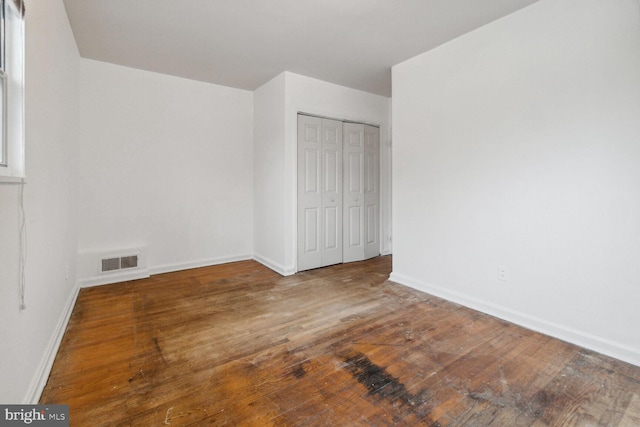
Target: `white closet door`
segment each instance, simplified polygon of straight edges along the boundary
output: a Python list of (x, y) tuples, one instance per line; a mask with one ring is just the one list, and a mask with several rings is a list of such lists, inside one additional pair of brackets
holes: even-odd
[(298, 259), (298, 271), (330, 265), (342, 262), (342, 122), (303, 115), (298, 115)]
[(364, 190), (364, 258), (367, 259), (380, 255), (380, 192), (379, 188), (380, 162), (379, 156), (380, 150), (380, 135), (379, 128), (367, 125), (364, 125), (364, 168), (363, 172)]
[(299, 271), (320, 267), (322, 263), (321, 220), (322, 195), (321, 186), (321, 161), (322, 157), (321, 148), (321, 119), (308, 116), (298, 115), (298, 199), (297, 222), (298, 238), (297, 261)]
[(342, 240), (343, 226), (343, 218), (342, 214), (343, 204), (343, 160), (342, 122), (333, 120), (322, 119), (322, 175), (323, 183), (322, 187), (323, 195), (322, 205), (323, 235), (322, 267), (343, 262), (343, 244)]
[(343, 243), (343, 262), (359, 261), (364, 259), (365, 237), (365, 218), (364, 211), (365, 205), (363, 175), (364, 161), (364, 125), (355, 123), (343, 123), (343, 135), (344, 145), (343, 149), (344, 163), (344, 177), (343, 181), (344, 195), (344, 203), (343, 216), (344, 220)]

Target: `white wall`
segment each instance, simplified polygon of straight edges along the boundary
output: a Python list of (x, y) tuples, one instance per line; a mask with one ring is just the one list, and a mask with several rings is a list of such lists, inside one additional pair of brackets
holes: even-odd
[(79, 54), (67, 18), (62, 0), (30, 0), (27, 5), (26, 24), (26, 169), (27, 183), (24, 188), (24, 203), (27, 227), (26, 310), (20, 312), (19, 283), (19, 185), (0, 184), (0, 403), (18, 403), (31, 402), (38, 397), (44, 383), (40, 382), (47, 370), (58, 336), (56, 332), (63, 322), (66, 311), (75, 296), (76, 208), (76, 172)]
[(284, 265), (284, 231), (286, 227), (285, 218), (286, 214), (285, 195), (285, 177), (283, 172), (285, 168), (284, 143), (285, 137), (285, 117), (283, 113), (285, 105), (285, 74), (283, 73), (257, 89), (254, 93), (254, 246), (254, 257), (262, 263), (281, 273)]
[(81, 59), (79, 228), (78, 235), (79, 269), (83, 283), (90, 283), (98, 268), (91, 254), (139, 248), (145, 251), (145, 260), (151, 274), (247, 258), (253, 254), (253, 96), (251, 92), (83, 59)]
[(284, 72), (255, 91), (255, 126), (256, 155), (254, 168), (256, 172), (255, 258), (284, 275), (293, 274), (296, 270), (296, 188), (297, 112), (303, 112), (333, 118), (370, 123), (381, 127), (381, 236), (383, 253), (390, 253), (391, 212), (390, 203), (390, 179), (389, 117), (390, 99), (288, 72)]
[[(545, 0), (393, 68), (394, 178), (394, 268), (392, 279), (640, 365), (640, 317), (637, 310), (640, 297), (640, 11), (638, 0)], [(507, 281), (498, 280), (499, 265), (507, 267)]]

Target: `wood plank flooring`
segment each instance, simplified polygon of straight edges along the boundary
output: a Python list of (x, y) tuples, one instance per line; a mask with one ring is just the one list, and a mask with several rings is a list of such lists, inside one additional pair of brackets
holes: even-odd
[(71, 426), (222, 426), (640, 426), (640, 368), (570, 345), (388, 281), (392, 258), (381, 258), (310, 271), (284, 278), (253, 261), (248, 261), (155, 276), (148, 279), (81, 290), (41, 402), (70, 404)]

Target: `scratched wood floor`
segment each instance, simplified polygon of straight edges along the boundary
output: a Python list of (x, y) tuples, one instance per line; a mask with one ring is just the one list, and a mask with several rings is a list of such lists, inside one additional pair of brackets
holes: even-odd
[(253, 261), (248, 261), (155, 276), (149, 279), (81, 290), (41, 402), (70, 404), (71, 426), (184, 426), (188, 425), (273, 426), (640, 426), (640, 368), (550, 338), (388, 281), (392, 258), (382, 257), (371, 260), (311, 271), (284, 278)]

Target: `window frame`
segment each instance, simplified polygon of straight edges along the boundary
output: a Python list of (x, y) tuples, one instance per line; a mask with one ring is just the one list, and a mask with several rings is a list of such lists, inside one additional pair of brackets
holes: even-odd
[(2, 90), (0, 104), (1, 111), (0, 116), (0, 167), (8, 167), (8, 158), (7, 127), (7, 84), (8, 76), (6, 72), (6, 26), (5, 19), (6, 15), (5, 10), (6, 4), (6, 0), (0, 0), (0, 80), (1, 78), (0, 89)]
[(7, 97), (7, 83), (8, 77), (6, 73), (3, 69), (0, 69), (0, 90), (2, 91), (0, 103), (1, 112), (0, 113), (0, 145), (1, 143), (0, 152), (0, 167), (8, 167), (8, 149), (7, 126), (7, 104), (8, 106)]
[(25, 81), (26, 39), (25, 0), (0, 0), (0, 91), (0, 135), (0, 183), (6, 183), (23, 182), (26, 175), (25, 160), (25, 131)]

